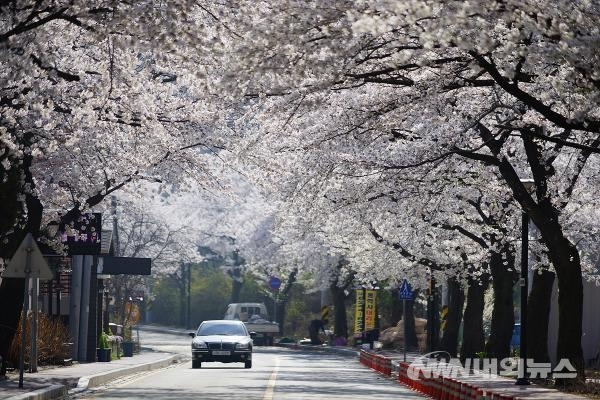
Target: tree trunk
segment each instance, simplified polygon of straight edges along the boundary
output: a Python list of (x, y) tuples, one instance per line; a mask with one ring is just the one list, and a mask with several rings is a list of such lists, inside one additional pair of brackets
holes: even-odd
[(557, 361), (568, 360), (577, 372), (577, 379), (557, 379), (556, 384), (561, 385), (574, 385), (585, 380), (584, 360), (581, 343), (583, 307), (583, 288), (581, 264), (579, 253), (575, 245), (566, 238), (559, 223), (558, 212), (547, 200), (539, 209), (527, 211), (537, 227), (548, 250), (548, 255), (555, 269), (558, 282), (558, 297), (559, 323), (557, 347)]
[(237, 303), (240, 301), (240, 297), (243, 281), (241, 274), (241, 269), (238, 267), (234, 267), (230, 274), (232, 278), (232, 290), (231, 294), (230, 303)]
[(282, 336), (284, 335), (284, 327), (286, 316), (287, 305), (290, 299), (291, 291), (293, 285), (296, 281), (298, 270), (294, 269), (290, 274), (287, 279), (285, 284), (281, 290), (278, 296), (278, 301), (276, 305), (277, 315), (272, 317), (274, 321), (279, 323), (279, 335)]
[(418, 350), (418, 340), (416, 334), (415, 324), (414, 305), (414, 300), (405, 300), (406, 304), (406, 315), (403, 315), (403, 320), (406, 325), (407, 338), (405, 338), (406, 346), (408, 351), (413, 351)]
[(575, 246), (564, 238), (550, 251), (558, 280), (558, 294), (559, 324), (557, 348), (557, 361), (568, 359), (573, 367), (577, 370), (578, 379), (557, 379), (557, 385), (569, 385), (574, 384), (578, 381), (584, 381), (585, 377), (583, 353), (581, 345), (582, 326), (583, 286), (579, 254)]
[(348, 297), (345, 292), (345, 288), (339, 288), (335, 282), (330, 287), (331, 292), (334, 311), (334, 335), (339, 336), (346, 338), (348, 337), (348, 326), (346, 308), (346, 301)]
[(403, 313), (402, 309), (403, 307), (402, 300), (399, 300), (397, 294), (396, 296), (397, 292), (396, 290), (392, 295), (391, 304), (390, 320), (395, 326), (403, 317)]
[(555, 277), (554, 273), (545, 269), (539, 269), (533, 273), (532, 289), (530, 293), (528, 303), (527, 331), (526, 341), (527, 339), (528, 358), (532, 358), (537, 362), (550, 362), (548, 351), (548, 329), (552, 292)]
[(3, 278), (0, 287), (0, 304), (2, 304), (2, 311), (0, 314), (0, 353), (4, 364), (1, 368), (0, 376), (5, 374), (6, 363), (9, 358), (9, 351), (18, 326), (23, 306), (24, 294), (24, 279), (16, 278)]
[[(567, 237), (561, 224), (561, 211), (555, 206), (557, 197), (551, 197), (548, 190), (548, 181), (555, 171), (546, 165), (547, 158), (543, 156), (532, 135), (521, 135), (529, 165), (536, 183), (535, 192), (536, 202), (528, 192), (509, 159), (501, 155), (501, 142), (494, 139), (491, 131), (480, 123), (478, 127), (481, 137), (496, 158), (498, 170), (513, 192), (513, 196), (537, 227), (548, 250), (548, 255), (555, 269), (558, 285), (559, 330), (558, 335), (557, 360), (567, 359), (576, 370), (578, 379), (559, 379), (556, 383), (568, 385), (577, 384), (585, 381), (584, 361), (581, 343), (583, 306), (583, 289), (581, 263), (577, 248)], [(583, 154), (586, 159), (588, 155)]]
[(440, 342), (440, 346), (439, 350), (449, 353), (451, 357), (457, 357), (458, 341), (459, 330), (463, 316), (463, 311), (465, 299), (463, 288), (461, 286), (455, 278), (448, 278), (448, 309), (447, 322)]
[(287, 299), (282, 301), (277, 302), (276, 306), (277, 314), (278, 315), (274, 316), (273, 321), (278, 323), (279, 325), (279, 335), (282, 336), (284, 335), (284, 325), (286, 317), (286, 311)]
[[(2, 206), (0, 208), (0, 238), (7, 239), (9, 243), (3, 243), (0, 247), (0, 258), (6, 260), (12, 257), (18, 246), (25, 235), (24, 231), (17, 230), (13, 233), (8, 233), (15, 229), (18, 220), (24, 212), (21, 203), (17, 201), (18, 193), (21, 193), (19, 182), (21, 178), (20, 169), (13, 168), (0, 175), (4, 179), (0, 179), (0, 198)], [(14, 278), (3, 278), (0, 284), (0, 302), (2, 309), (0, 313), (0, 357), (4, 360), (0, 364), (0, 380), (6, 373), (6, 362), (8, 361), (9, 351), (19, 323), (23, 306), (24, 294), (24, 279)], [(4, 168), (0, 164), (0, 169)]]
[[(490, 337), (486, 346), (486, 357), (501, 360), (510, 356), (510, 345), (514, 324), (513, 287), (516, 281), (515, 262), (514, 252), (506, 246), (503, 252), (506, 260), (503, 260), (503, 255), (495, 252), (491, 254), (490, 261), (490, 269), (492, 277), (493, 295), (493, 306)], [(513, 270), (509, 271), (510, 266)], [(507, 265), (503, 265), (506, 261)]]
[(342, 274), (341, 269), (349, 263), (342, 257), (337, 264), (334, 273), (331, 277), (329, 287), (331, 293), (334, 312), (334, 335), (348, 338), (349, 334), (347, 315), (347, 302), (348, 298), (354, 295), (354, 291), (350, 289), (354, 281), (354, 273)]
[(485, 344), (485, 337), (483, 329), (483, 314), (485, 299), (485, 292), (489, 284), (489, 277), (484, 273), (479, 280), (469, 279), (467, 298), (467, 304), (464, 312), (463, 327), (463, 343), (461, 349), (461, 360), (477, 358), (477, 352), (484, 352)]

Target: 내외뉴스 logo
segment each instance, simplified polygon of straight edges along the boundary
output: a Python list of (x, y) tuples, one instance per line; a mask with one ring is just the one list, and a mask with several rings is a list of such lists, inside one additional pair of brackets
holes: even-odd
[[(416, 358), (409, 366), (407, 372), (408, 377), (413, 380), (418, 380), (422, 378), (433, 378), (442, 377), (451, 378), (479, 376), (484, 377), (489, 377), (493, 375), (508, 376), (514, 376), (515, 370), (517, 373), (516, 377), (521, 378), (525, 376), (523, 359), (504, 358), (500, 360), (492, 358), (466, 358), (464, 364), (457, 358), (452, 358), (449, 353), (442, 351), (436, 351), (428, 353)], [(568, 359), (561, 359), (553, 370), (550, 363), (537, 363), (532, 359), (527, 359), (527, 373), (530, 378), (548, 378), (549, 374), (554, 378), (563, 378), (571, 379), (577, 376), (576, 370)]]

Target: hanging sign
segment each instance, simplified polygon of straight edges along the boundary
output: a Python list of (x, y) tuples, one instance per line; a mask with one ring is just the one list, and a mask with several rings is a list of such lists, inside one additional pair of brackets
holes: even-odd
[(365, 290), (365, 316), (364, 314), (365, 321), (365, 331), (375, 330), (376, 304), (376, 290)]
[(364, 296), (365, 294), (363, 289), (357, 289), (356, 292), (355, 310), (354, 333), (357, 334), (361, 334), (363, 331), (364, 320), (364, 316), (363, 309), (365, 304), (364, 300), (365, 300)]

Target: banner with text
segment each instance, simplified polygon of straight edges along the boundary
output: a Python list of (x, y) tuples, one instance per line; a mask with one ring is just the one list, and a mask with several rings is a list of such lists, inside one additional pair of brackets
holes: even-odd
[(365, 322), (365, 330), (368, 331), (375, 329), (376, 302), (376, 290), (366, 290), (365, 295), (365, 316), (364, 314)]
[(365, 300), (364, 296), (365, 294), (363, 289), (357, 289), (356, 292), (355, 310), (354, 333), (357, 334), (361, 334), (363, 330), (363, 326), (364, 318), (363, 309), (365, 304)]

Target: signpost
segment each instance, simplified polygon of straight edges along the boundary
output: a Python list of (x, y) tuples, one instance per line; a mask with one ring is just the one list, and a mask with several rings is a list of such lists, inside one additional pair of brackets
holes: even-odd
[(277, 309), (278, 297), (279, 289), (281, 285), (281, 281), (278, 277), (272, 276), (271, 276), (268, 283), (270, 288), (275, 292), (274, 306), (273, 321), (276, 322), (277, 320)]
[[(9, 262), (3, 274), (3, 278), (24, 278), (24, 300), (21, 333), (21, 338), (19, 388), (23, 388), (24, 355), (26, 342), (25, 338), (28, 302), (29, 294), (30, 278), (48, 280), (53, 278), (52, 272), (48, 266), (31, 233), (28, 233)], [(33, 313), (32, 323), (31, 354), (31, 372), (36, 372), (37, 368), (37, 302), (34, 302), (36, 308)], [(32, 297), (37, 298), (37, 293), (32, 293)]]
[(404, 337), (403, 346), (404, 362), (406, 362), (406, 345), (408, 334), (407, 330), (406, 309), (406, 300), (412, 301), (414, 296), (413, 297), (413, 292), (411, 287), (407, 280), (408, 279), (404, 279), (398, 293), (399, 299), (403, 301), (403, 323)]

